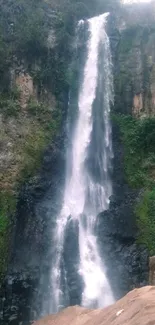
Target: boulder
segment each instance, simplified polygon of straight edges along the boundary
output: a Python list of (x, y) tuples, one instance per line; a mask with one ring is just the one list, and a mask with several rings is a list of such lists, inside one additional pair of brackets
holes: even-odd
[(59, 314), (46, 317), (43, 319), (35, 322), (33, 325), (155, 325), (155, 287), (147, 286), (140, 289), (136, 289), (127, 294), (125, 297), (118, 301), (113, 305), (104, 309), (96, 310), (90, 310), (77, 306), (68, 308), (60, 312)]

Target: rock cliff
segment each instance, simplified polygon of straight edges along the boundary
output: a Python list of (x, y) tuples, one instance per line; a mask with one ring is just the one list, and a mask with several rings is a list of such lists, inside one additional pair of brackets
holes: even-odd
[(155, 44), (155, 31), (154, 27), (155, 13), (155, 6), (153, 1), (150, 3), (126, 5), (122, 9), (118, 14), (116, 25), (117, 25), (118, 37), (118, 46), (116, 52), (115, 81), (115, 110), (124, 114), (132, 114), (136, 117), (148, 117), (154, 116), (155, 112), (154, 90), (155, 86), (155, 56), (154, 52)]
[[(20, 41), (16, 46), (15, 52), (4, 79), (9, 83), (6, 96), (0, 97), (0, 145), (1, 149), (0, 162), (0, 207), (0, 271), (2, 278), (6, 277), (1, 288), (1, 312), (0, 317), (2, 324), (18, 324), (27, 325), (30, 319), (36, 319), (40, 312), (41, 306), (41, 300), (47, 301), (50, 253), (47, 245), (51, 240), (48, 228), (50, 218), (56, 214), (60, 209), (64, 183), (65, 159), (65, 124), (68, 105), (69, 86), (74, 84), (73, 79), (73, 67), (69, 64), (74, 55), (75, 45), (74, 41), (75, 19), (92, 15), (91, 11), (77, 9), (76, 18), (72, 11), (55, 7), (49, 7), (48, 1), (43, 1), (39, 12), (37, 24), (32, 25), (31, 21), (36, 22), (36, 17), (31, 16), (28, 8), (27, 24), (23, 26), (24, 33), (21, 37), (15, 22), (11, 17), (7, 26), (9, 32), (7, 41), (10, 45), (10, 36)], [(98, 216), (97, 229), (100, 249), (107, 265), (107, 271), (116, 298), (120, 298), (130, 290), (148, 283), (148, 254), (155, 254), (154, 205), (154, 170), (155, 166), (154, 153), (155, 75), (155, 54), (154, 3), (150, 5), (135, 5), (124, 7), (111, 15), (108, 29), (111, 42), (114, 66), (114, 77), (115, 99), (112, 116), (113, 126), (113, 146), (114, 154), (112, 179), (113, 183), (113, 194), (111, 198), (110, 209)], [(40, 39), (34, 25), (42, 24), (42, 12), (49, 24)], [(71, 278), (72, 287), (73, 305), (78, 303), (78, 292), (80, 284), (74, 283)], [(21, 24), (23, 8), (21, 3), (16, 6), (10, 1), (11, 6)], [(71, 225), (66, 245), (67, 251), (71, 245), (75, 232)], [(153, 294), (153, 289), (145, 289), (144, 298)], [(74, 269), (71, 254), (68, 258), (70, 270)], [(124, 115), (130, 115), (130, 119), (124, 120)], [(4, 82), (0, 89), (5, 93)], [(77, 96), (76, 84), (73, 95)], [(32, 13), (36, 10), (34, 1)], [(8, 58), (5, 64), (11, 61), (8, 53)], [(9, 258), (9, 264), (6, 275), (6, 268)], [(79, 46), (83, 46), (83, 38)], [(151, 139), (144, 143), (143, 139)], [(118, 310), (122, 309), (118, 302)], [(27, 42), (21, 42), (22, 37)], [(8, 254), (8, 241), (10, 245)], [(144, 293), (139, 293), (142, 298)]]
[[(154, 232), (153, 222), (155, 180), (154, 179), (154, 148), (153, 144), (155, 140), (154, 133), (155, 112), (154, 103), (154, 92), (155, 86), (154, 81), (155, 77), (154, 73), (155, 61), (154, 53), (155, 41), (155, 32), (154, 28), (155, 14), (155, 8), (153, 0), (150, 4), (133, 4), (124, 6), (114, 20), (114, 28), (111, 32), (111, 37), (114, 65), (114, 75), (115, 101), (112, 116), (113, 123), (114, 145), (114, 185), (117, 195), (122, 191), (124, 196), (124, 200), (127, 202), (126, 206), (131, 207), (133, 219), (129, 218), (138, 225), (138, 242), (144, 244), (148, 249), (150, 254), (154, 254), (155, 249), (153, 236)], [(119, 166), (119, 160), (122, 166)]]

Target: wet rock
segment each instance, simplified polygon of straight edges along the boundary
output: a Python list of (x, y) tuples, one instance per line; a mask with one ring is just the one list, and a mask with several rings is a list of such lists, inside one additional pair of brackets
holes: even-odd
[(83, 286), (82, 278), (81, 277), (79, 273), (79, 265), (80, 261), (79, 250), (79, 239), (78, 235), (79, 231), (79, 226), (78, 221), (76, 221), (70, 220), (67, 227), (66, 236), (64, 246), (64, 254), (65, 268), (67, 276), (68, 283), (67, 283), (69, 291), (69, 305), (73, 306), (78, 304), (79, 306), (81, 303), (81, 297)]

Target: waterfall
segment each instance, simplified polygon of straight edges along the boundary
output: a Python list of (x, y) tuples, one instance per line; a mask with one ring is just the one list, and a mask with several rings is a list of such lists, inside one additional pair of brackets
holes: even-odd
[[(105, 30), (107, 14), (89, 19), (88, 23), (89, 34), (87, 46), (87, 56), (85, 64), (82, 83), (79, 92), (77, 121), (76, 121), (71, 143), (71, 151), (68, 157), (69, 170), (66, 174), (66, 184), (62, 209), (56, 220), (56, 227), (54, 230), (54, 240), (55, 252), (53, 258), (50, 278), (51, 294), (51, 312), (57, 312), (60, 308), (69, 303), (66, 274), (62, 270), (62, 257), (67, 226), (70, 221), (78, 223), (79, 262), (79, 266), (77, 271), (82, 280), (83, 286), (81, 297), (81, 305), (90, 308), (98, 308), (106, 306), (114, 302), (113, 295), (107, 278), (106, 271), (103, 259), (100, 254), (95, 231), (97, 214), (109, 208), (109, 199), (112, 193), (112, 187), (110, 179), (110, 174), (112, 154), (112, 149), (111, 128), (109, 116), (110, 112), (110, 105), (113, 99), (112, 85), (111, 62), (109, 39)], [(92, 164), (89, 163), (92, 155)]]

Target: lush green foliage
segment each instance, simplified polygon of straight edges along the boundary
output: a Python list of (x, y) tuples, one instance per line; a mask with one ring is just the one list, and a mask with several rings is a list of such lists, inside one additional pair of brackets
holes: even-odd
[(17, 117), (19, 113), (21, 108), (20, 107), (19, 101), (20, 95), (20, 90), (16, 87), (15, 87), (10, 90), (11, 91), (2, 92), (0, 96), (0, 113), (2, 113), (4, 118), (11, 117)]
[(18, 113), (19, 113), (20, 109), (19, 101), (8, 97), (9, 98), (6, 98), (2, 96), (0, 99), (0, 112), (2, 112), (4, 117), (6, 117), (4, 118), (10, 117), (12, 116), (17, 117)]
[(143, 120), (132, 118), (131, 116), (117, 115), (113, 117), (120, 127), (122, 138), (124, 145), (125, 156), (124, 165), (126, 177), (130, 185), (135, 188), (140, 188), (144, 186), (151, 186), (151, 184), (154, 184), (153, 171), (155, 167), (155, 145), (154, 147), (155, 139), (155, 119), (153, 118), (141, 119)]
[(155, 187), (151, 190), (146, 190), (143, 194), (140, 202), (137, 204), (135, 212), (136, 212), (137, 222), (139, 230), (138, 243), (140, 243), (145, 244), (149, 251), (151, 255), (155, 255)]
[(130, 116), (114, 115), (114, 120), (119, 124), (122, 136), (122, 140), (124, 145), (124, 167), (125, 171), (126, 179), (131, 187), (140, 189), (143, 188), (143, 192), (142, 196), (136, 206), (135, 211), (137, 218), (137, 222), (139, 230), (138, 242), (145, 244), (148, 248), (151, 254), (155, 254), (155, 118), (137, 119)]

